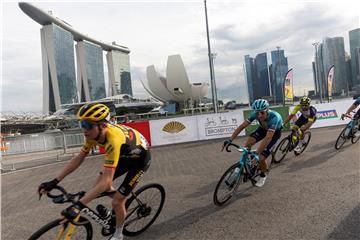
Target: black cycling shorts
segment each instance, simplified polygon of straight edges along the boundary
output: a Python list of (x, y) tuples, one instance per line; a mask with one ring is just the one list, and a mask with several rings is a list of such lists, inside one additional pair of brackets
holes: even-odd
[(360, 118), (360, 108), (359, 108), (353, 117), (355, 121), (356, 120), (359, 120)]
[[(261, 154), (267, 158), (271, 153), (271, 150), (272, 148), (280, 138), (281, 136), (281, 130), (276, 130), (278, 131), (275, 131), (272, 139), (268, 145), (266, 147)], [(260, 127), (258, 127), (255, 131), (250, 134), (250, 136), (256, 139), (256, 142), (258, 142), (264, 138), (266, 137), (267, 132), (268, 131)]]
[[(307, 123), (308, 123), (309, 119), (308, 121), (308, 118), (307, 118), (302, 115), (296, 120), (297, 121), (293, 124), (296, 125), (299, 127), (299, 128)], [(316, 117), (315, 116), (313, 123), (316, 121)]]
[(118, 165), (115, 170), (115, 172), (113, 180), (126, 173), (127, 173), (122, 183), (118, 189), (119, 193), (123, 195), (123, 196), (127, 196), (133, 191), (142, 175), (146, 172), (150, 165), (151, 159), (150, 150), (144, 150), (140, 157), (129, 157), (131, 156), (121, 157), (119, 160)]

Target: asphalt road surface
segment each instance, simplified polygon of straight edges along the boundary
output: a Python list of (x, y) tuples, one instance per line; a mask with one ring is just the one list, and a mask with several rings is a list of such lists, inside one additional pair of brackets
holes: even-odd
[[(166, 201), (162, 212), (154, 224), (140, 236), (125, 239), (155, 239), (159, 240), (178, 239), (360, 239), (360, 142), (353, 144), (347, 142), (341, 150), (334, 150), (334, 143), (342, 127), (312, 129), (312, 138), (308, 147), (302, 155), (295, 157), (291, 151), (283, 162), (273, 167), (263, 188), (250, 187), (245, 195), (235, 196), (230, 203), (222, 207), (214, 206), (212, 199), (214, 190), (217, 182), (225, 170), (238, 159), (239, 153), (235, 151), (229, 153), (219, 151), (223, 140), (216, 140), (152, 148), (152, 165), (142, 179), (141, 184), (156, 182), (162, 184), (166, 190)], [(2, 191), (2, 239), (26, 239), (37, 229), (59, 216), (60, 212), (67, 205), (54, 205), (51, 200), (45, 197), (39, 201), (35, 190), (40, 182), (53, 179), (65, 163), (58, 163), (1, 175)], [(102, 164), (102, 155), (84, 160), (84, 164), (60, 184), (70, 191), (89, 190)], [(94, 239), (103, 239), (99, 233), (99, 226), (94, 224)], [(240, 138), (234, 143), (242, 144), (246, 138)], [(285, 132), (282, 137), (289, 134)]]

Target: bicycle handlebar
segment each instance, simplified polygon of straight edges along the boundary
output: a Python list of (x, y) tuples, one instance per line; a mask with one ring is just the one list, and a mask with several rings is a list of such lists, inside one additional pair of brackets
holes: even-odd
[(227, 145), (225, 149), (227, 152), (231, 152), (231, 150), (229, 150), (229, 147), (232, 146), (236, 147), (239, 151), (247, 151), (247, 153), (248, 153), (254, 157), (258, 160), (259, 160), (259, 157), (256, 151), (252, 151), (233, 143), (231, 143)]
[(61, 194), (55, 195), (56, 194), (51, 194), (51, 191), (47, 193), (47, 196), (52, 199), (54, 203), (58, 204), (62, 204), (67, 202), (71, 202), (74, 203), (83, 196), (85, 195), (85, 192), (83, 191), (78, 192), (73, 194), (72, 193), (68, 193), (64, 188), (58, 185), (52, 190), (58, 190), (62, 193)]

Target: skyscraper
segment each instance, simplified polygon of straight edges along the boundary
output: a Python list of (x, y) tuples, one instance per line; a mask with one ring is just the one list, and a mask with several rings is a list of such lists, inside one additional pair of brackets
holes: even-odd
[[(120, 93), (132, 93), (130, 72), (129, 55), (130, 51), (128, 48), (114, 44), (110, 45), (90, 37), (77, 31), (69, 24), (57, 17), (36, 7), (30, 3), (20, 2), (19, 6), (22, 10), (26, 14), (35, 21), (44, 26), (41, 31), (43, 82), (43, 113), (54, 112), (60, 109), (60, 105), (75, 103), (79, 102), (79, 96), (81, 101), (91, 101), (100, 99), (106, 97), (103, 63), (103, 51), (115, 51), (123, 54), (123, 70), (114, 72), (119, 76)], [(78, 83), (76, 85), (74, 53), (74, 41), (79, 42), (76, 44), (77, 60), (77, 69)], [(111, 85), (116, 84), (115, 80), (110, 78), (109, 88), (113, 89), (117, 88)], [(108, 69), (118, 69), (111, 65), (115, 62), (108, 62)], [(111, 91), (112, 95), (119, 94), (119, 92)]]
[(119, 51), (113, 50), (114, 51), (109, 51), (106, 55), (107, 60), (108, 64), (109, 82), (109, 95), (127, 94), (132, 95), (131, 77), (130, 72), (130, 64), (129, 55), (125, 53)]
[(78, 96), (76, 86), (74, 50), (74, 40), (71, 33), (54, 24), (50, 24), (44, 26), (41, 30), (41, 45), (43, 65), (43, 112), (56, 112), (61, 104), (69, 104), (78, 102)]
[(249, 103), (252, 104), (255, 99), (254, 98), (254, 85), (256, 74), (255, 76), (254, 59), (248, 55), (245, 55), (245, 68), (246, 80), (248, 91)]
[(355, 86), (360, 87), (360, 37), (360, 28), (359, 28), (349, 31), (350, 52), (351, 58), (351, 73), (352, 71), (351, 77), (352, 81), (351, 82), (351, 88)]
[(288, 71), (288, 63), (287, 59), (284, 54), (284, 50), (275, 50), (271, 52), (272, 66), (270, 74), (271, 83), (272, 95), (275, 96), (275, 102), (278, 103), (282, 103), (284, 96), (283, 98), (284, 80), (285, 76)]
[(256, 55), (254, 63), (255, 63), (255, 70), (256, 76), (255, 81), (253, 85), (254, 93), (254, 99), (262, 98), (265, 97), (270, 96), (269, 79), (268, 67), (267, 58), (267, 54), (265, 53), (261, 53)]
[(327, 86), (327, 76), (328, 72), (332, 65), (336, 66), (335, 67), (335, 72), (333, 82), (333, 86), (332, 91), (333, 95), (338, 95), (342, 93), (348, 93), (347, 84), (347, 80), (345, 60), (344, 37), (335, 37), (333, 38), (325, 38), (323, 42), (323, 49), (321, 57), (322, 57), (323, 69), (324, 78), (325, 82), (325, 86)]
[(80, 98), (82, 102), (92, 101), (107, 97), (106, 96), (105, 83), (104, 77), (103, 60), (103, 52), (100, 46), (91, 43), (86, 41), (79, 41), (76, 45), (78, 73), (78, 81), (79, 85), (78, 87), (80, 94)]

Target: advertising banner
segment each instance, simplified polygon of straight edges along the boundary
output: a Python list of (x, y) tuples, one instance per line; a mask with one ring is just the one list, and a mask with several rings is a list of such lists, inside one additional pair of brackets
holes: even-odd
[(290, 69), (285, 76), (284, 83), (285, 103), (293, 103), (293, 96), (294, 98), (293, 89), (293, 69)]
[(328, 72), (327, 78), (328, 82), (328, 100), (331, 101), (332, 97), (332, 89), (334, 74), (334, 65), (332, 65)]
[(144, 121), (142, 122), (134, 122), (122, 123), (122, 125), (128, 126), (132, 128), (133, 128), (141, 133), (146, 139), (149, 143), (150, 147), (151, 145), (151, 139), (149, 123), (148, 121)]
[[(274, 107), (269, 109), (278, 112), (282, 117), (284, 121), (287, 117), (288, 117), (289, 113), (289, 107)], [(256, 121), (258, 120), (254, 120), (251, 124), (251, 125), (247, 127), (245, 131), (246, 131), (246, 135), (248, 135), (254, 131), (259, 125), (260, 124)], [(253, 110), (244, 110), (244, 119), (247, 119)]]
[[(199, 115), (197, 117), (199, 136), (200, 140), (230, 137), (235, 130), (244, 120), (242, 111), (238, 111), (240, 112), (235, 112), (216, 114)], [(238, 135), (241, 136), (246, 135), (244, 131)]]
[(198, 134), (197, 119), (196, 115), (191, 117), (184, 117), (167, 119), (155, 120), (150, 120), (150, 129), (152, 145), (155, 146), (170, 144), (185, 142), (194, 141), (198, 141), (199, 139)]
[[(345, 124), (350, 121), (349, 119), (341, 120), (340, 118), (342, 113), (345, 113), (346, 111), (349, 107), (354, 101), (355, 100), (344, 100), (340, 102), (333, 102), (329, 103), (317, 104), (313, 105), (317, 110), (317, 119), (313, 125), (312, 124), (312, 128), (340, 125)], [(302, 115), (298, 112), (296, 115), (294, 120), (295, 120)], [(291, 111), (293, 108), (295, 107), (291, 107)]]

